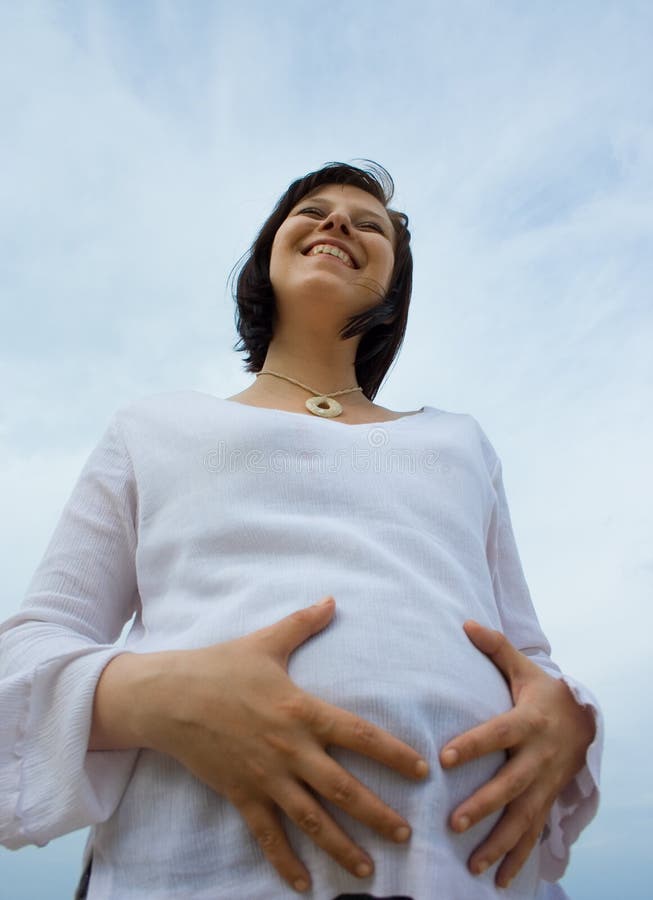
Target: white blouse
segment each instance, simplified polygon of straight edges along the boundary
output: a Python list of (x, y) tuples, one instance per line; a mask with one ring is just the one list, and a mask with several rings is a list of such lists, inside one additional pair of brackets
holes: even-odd
[[(534, 611), (515, 543), (497, 454), (474, 417), (425, 406), (420, 412), (385, 423), (352, 425), (304, 414), (252, 407), (189, 390), (150, 396), (117, 412), (83, 469), (19, 612), (0, 627), (0, 842), (10, 848), (43, 843), (73, 830), (92, 825), (86, 852), (94, 852), (88, 900), (146, 898), (296, 898), (262, 854), (236, 809), (169, 757), (147, 750), (87, 752), (94, 690), (103, 668), (118, 653), (205, 646), (243, 636), (331, 593), (338, 603), (332, 624), (293, 653), (288, 673), (300, 687), (378, 724), (418, 750), (432, 764), (429, 779), (416, 784), (363, 756), (333, 746), (329, 753), (411, 823), (413, 834), (408, 844), (394, 845), (327, 803), (330, 813), (375, 860), (374, 876), (361, 881), (348, 874), (287, 819), (288, 838), (313, 875), (310, 897), (331, 900), (342, 893), (397, 894), (417, 899), (565, 897), (553, 883), (565, 870), (571, 844), (596, 811), (603, 724), (593, 695), (565, 675), (578, 700), (592, 706), (599, 726), (584, 768), (551, 811), (548, 834), (506, 891), (493, 887), (497, 864), (480, 877), (469, 874), (465, 862), (499, 816), (489, 818), (460, 836), (447, 827), (448, 814), (503, 764), (502, 752), (445, 772), (438, 764), (439, 750), (455, 735), (512, 707), (501, 672), (469, 642), (461, 627), (467, 617), (503, 631), (513, 644), (554, 676), (560, 676)], [(124, 626), (133, 617), (125, 646), (116, 643)]]

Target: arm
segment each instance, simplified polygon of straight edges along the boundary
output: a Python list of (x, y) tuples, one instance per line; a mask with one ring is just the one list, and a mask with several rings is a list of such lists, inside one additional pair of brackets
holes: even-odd
[(41, 845), (62, 834), (109, 818), (119, 801), (136, 758), (136, 751), (114, 754), (86, 752), (95, 684), (106, 664), (123, 650), (113, 644), (138, 602), (134, 565), (136, 498), (130, 463), (116, 425), (112, 423), (85, 465), (67, 503), (20, 611), (0, 627), (0, 704), (3, 714), (0, 744), (0, 842), (13, 850), (30, 843)]
[(505, 887), (521, 867), (543, 831), (541, 876), (552, 881), (562, 876), (568, 861), (570, 846), (597, 811), (599, 766), (604, 726), (596, 702), (586, 690), (562, 674), (549, 657), (550, 647), (540, 628), (525, 581), (514, 538), (498, 459), (492, 478), (497, 500), (488, 536), (488, 557), (495, 597), (505, 637), (473, 623), (466, 623), (465, 631), (478, 648), (489, 655), (507, 678), (515, 704), (513, 710), (453, 740), (442, 750), (441, 761), (446, 768), (498, 749), (507, 750), (509, 759), (496, 776), (453, 812), (450, 825), (459, 832), (504, 806), (505, 813), (485, 841), (473, 853), (468, 865), (475, 874), (502, 859), (496, 882)]

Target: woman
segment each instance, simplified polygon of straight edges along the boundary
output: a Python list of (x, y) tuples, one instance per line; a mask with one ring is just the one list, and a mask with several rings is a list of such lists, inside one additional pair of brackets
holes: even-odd
[[(45, 841), (89, 824), (90, 898), (270, 898), (307, 891), (317, 898), (357, 896), (430, 898), (505, 897), (564, 897), (552, 883), (564, 872), (569, 846), (596, 810), (601, 728), (590, 694), (557, 671), (533, 610), (511, 530), (499, 458), (475, 419), (429, 406), (401, 414), (373, 403), (374, 397), (403, 340), (411, 289), (412, 262), (406, 216), (389, 209), (393, 185), (384, 170), (333, 163), (292, 183), (263, 227), (237, 280), (238, 328), (255, 382), (227, 400), (189, 391), (150, 397), (118, 412), (84, 468), (19, 613), (2, 626), (2, 709), (10, 728), (1, 761), (0, 839), (9, 848)], [(132, 615), (126, 649), (113, 644)]]

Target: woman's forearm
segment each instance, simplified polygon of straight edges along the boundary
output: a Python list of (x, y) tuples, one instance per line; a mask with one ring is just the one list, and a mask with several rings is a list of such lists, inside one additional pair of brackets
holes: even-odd
[(145, 747), (152, 747), (148, 723), (153, 721), (165, 698), (165, 690), (162, 677), (167, 668), (166, 658), (172, 656), (171, 652), (139, 653), (127, 652), (113, 658), (104, 669), (97, 685), (94, 698), (92, 722), (88, 750), (120, 750)]

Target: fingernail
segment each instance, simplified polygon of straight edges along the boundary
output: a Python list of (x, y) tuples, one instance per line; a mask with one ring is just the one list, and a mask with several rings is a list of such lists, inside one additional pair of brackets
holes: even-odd
[(469, 816), (463, 815), (458, 819), (456, 824), (459, 831), (464, 831), (470, 826), (471, 822)]
[(419, 777), (423, 777), (427, 775), (429, 771), (429, 767), (425, 760), (419, 760), (415, 766), (415, 774)]
[(489, 863), (484, 859), (475, 865), (475, 870), (477, 874), (481, 874), (486, 871), (489, 867)]
[(393, 837), (396, 842), (402, 842), (406, 841), (410, 837), (411, 831), (409, 827), (405, 826), (399, 826), (395, 831)]
[(509, 878), (505, 880), (498, 886), (505, 889), (509, 888), (510, 885), (512, 881), (512, 878)]
[(356, 867), (355, 872), (357, 876), (362, 878), (367, 877), (372, 873), (372, 867), (369, 863), (365, 862), (360, 862)]
[(307, 890), (309, 885), (307, 881), (302, 878), (298, 878), (294, 883), (294, 889), (299, 892), (303, 892)]
[(314, 605), (316, 606), (325, 606), (331, 603), (333, 599), (331, 596), (326, 596), (328, 597), (324, 598)]
[(442, 754), (442, 762), (448, 765), (452, 765), (458, 762), (459, 758), (459, 752), (455, 749), (451, 748), (446, 750)]

